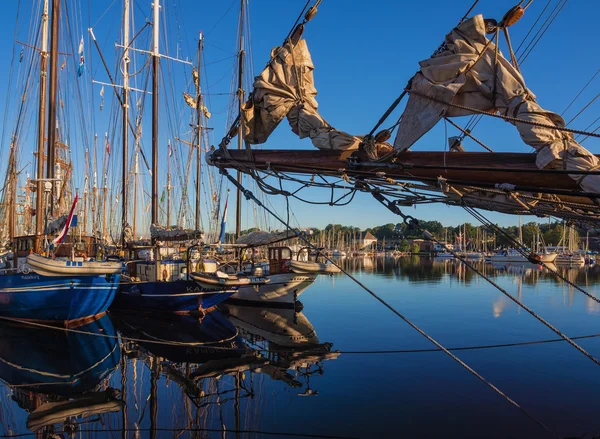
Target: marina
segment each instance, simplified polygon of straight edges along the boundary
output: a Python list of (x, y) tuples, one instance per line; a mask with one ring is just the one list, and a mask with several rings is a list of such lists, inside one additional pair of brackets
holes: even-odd
[[(303, 297), (303, 312), (228, 305), (201, 321), (181, 315), (166, 320), (129, 314), (111, 313), (95, 323), (78, 329), (108, 336), (121, 335), (121, 340), (35, 328), (12, 330), (2, 323), (0, 358), (1, 399), (0, 417), (3, 435), (31, 434), (39, 426), (43, 432), (75, 431), (84, 436), (109, 437), (120, 434), (163, 437), (182, 435), (260, 437), (269, 433), (277, 437), (295, 434), (322, 437), (407, 437), (424, 438), (446, 434), (469, 438), (544, 438), (545, 432), (499, 398), (406, 325), (390, 315), (380, 313), (379, 305), (346, 277), (320, 278)], [(342, 265), (443, 343), (499, 385), (563, 437), (580, 437), (582, 432), (598, 431), (595, 365), (497, 291), (455, 261), (438, 262), (424, 257), (348, 258)], [(600, 306), (534, 266), (486, 265), (486, 273), (568, 333), (592, 354), (600, 354), (600, 340), (592, 329), (600, 311)], [(598, 295), (600, 271), (596, 267), (564, 268), (561, 273)], [(83, 406), (31, 424), (46, 403), (57, 404), (78, 400)], [(91, 392), (104, 398), (91, 410), (79, 395)]]
[[(0, 31), (6, 33), (0, 52), (7, 64), (0, 74), (0, 96), (4, 99), (0, 151), (0, 437), (244, 438), (285, 437), (337, 438), (600, 438), (597, 410), (600, 296), (600, 171), (597, 67), (585, 51), (593, 39), (593, 6), (561, 0), (430, 1), (431, 13), (425, 21), (424, 4), (392, 4), (301, 0), (269, 4), (249, 1), (137, 0), (34, 0), (8, 4)], [(561, 65), (550, 62), (562, 46)]]

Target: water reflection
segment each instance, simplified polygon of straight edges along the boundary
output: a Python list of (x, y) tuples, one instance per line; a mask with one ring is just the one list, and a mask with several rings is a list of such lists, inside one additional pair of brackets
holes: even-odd
[[(339, 259), (335, 261), (351, 272), (376, 273), (387, 277), (411, 282), (442, 283), (445, 278), (452, 278), (468, 284), (481, 280), (481, 278), (457, 259), (437, 258), (412, 255), (414, 256), (390, 257), (368, 257)], [(525, 284), (533, 285), (541, 281), (552, 282), (556, 284), (562, 284), (561, 280), (541, 266), (525, 262), (519, 263), (487, 263), (482, 260), (470, 260), (469, 262), (486, 275), (493, 276), (521, 276)], [(600, 284), (600, 265), (584, 266), (578, 267), (547, 264), (574, 284), (590, 286)]]
[(76, 328), (77, 333), (60, 329), (48, 329), (25, 324), (0, 321), (0, 379), (9, 387), (10, 392), (2, 392), (0, 399), (2, 416), (0, 420), (5, 434), (20, 428), (15, 424), (24, 423), (27, 430), (34, 432), (42, 431), (46, 436), (58, 431), (72, 432), (87, 418), (96, 418), (99, 414), (118, 411), (122, 408), (118, 391), (106, 385), (108, 378), (119, 362), (120, 354), (115, 329), (107, 315), (98, 320)]
[(319, 343), (315, 329), (305, 316), (292, 310), (269, 310), (231, 306), (208, 314), (202, 319), (189, 316), (162, 316), (142, 314), (116, 313), (70, 331), (58, 328), (42, 328), (26, 324), (0, 323), (0, 377), (7, 391), (0, 392), (0, 422), (4, 435), (25, 435), (35, 431), (48, 438), (75, 432), (120, 431), (127, 437), (147, 434), (151, 437), (178, 432), (220, 431), (257, 430), (261, 417), (246, 416), (249, 411), (257, 413), (272, 385), (281, 385), (301, 396), (318, 394), (309, 384), (312, 374), (324, 375), (324, 360), (336, 358), (340, 354), (332, 350), (332, 343)]
[[(226, 305), (201, 319), (188, 316), (170, 316), (114, 313), (71, 332), (0, 323), (0, 425), (4, 435), (68, 436), (75, 430), (81, 436), (137, 438), (188, 437), (252, 438), (265, 436), (284, 437), (290, 434), (336, 437), (438, 437), (453, 431), (452, 437), (540, 437), (534, 426), (441, 354), (421, 351), (432, 346), (342, 275), (333, 282), (323, 277), (305, 293), (305, 312)], [(370, 287), (447, 346), (461, 347), (548, 339), (547, 329), (458, 261), (417, 257), (395, 258), (347, 258), (340, 261)], [(459, 356), (566, 436), (583, 431), (600, 430), (596, 393), (600, 385), (594, 365), (565, 343), (550, 343), (510, 348), (458, 351)], [(535, 264), (496, 265), (474, 262), (486, 274), (570, 336), (595, 333), (599, 305)], [(598, 296), (600, 267), (560, 268), (555, 268), (570, 280)], [(581, 342), (593, 353), (600, 352), (600, 338), (590, 337)], [(473, 406), (477, 405), (477, 422), (473, 422)]]

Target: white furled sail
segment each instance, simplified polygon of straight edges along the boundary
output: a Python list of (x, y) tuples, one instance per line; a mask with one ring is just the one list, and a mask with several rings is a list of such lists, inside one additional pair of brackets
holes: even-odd
[[(256, 231), (240, 236), (235, 243), (239, 245), (244, 245), (252, 247), (272, 244), (286, 240), (296, 238), (296, 233), (292, 230), (286, 230), (282, 232), (276, 231), (271, 232), (263, 231)], [(313, 232), (310, 230), (300, 232), (304, 235), (309, 235)]]
[(245, 105), (243, 112), (243, 139), (250, 144), (263, 144), (286, 115), (293, 132), (302, 139), (309, 137), (315, 147), (320, 149), (339, 150), (356, 150), (362, 141), (362, 136), (355, 136), (335, 129), (324, 120), (319, 113), (313, 74), (314, 66), (305, 40), (300, 38), (295, 45), (292, 38), (282, 46), (274, 48), (271, 53), (271, 60), (261, 74), (255, 78), (253, 93)]
[[(477, 114), (472, 110), (450, 106), (445, 104), (455, 104), (482, 111), (494, 113), (530, 122), (526, 123), (510, 121), (518, 130), (524, 142), (537, 150), (536, 165), (541, 169), (563, 169), (577, 171), (596, 171), (600, 165), (600, 160), (575, 141), (571, 133), (537, 125), (531, 123), (561, 127), (566, 125), (561, 115), (543, 109), (536, 101), (536, 97), (526, 86), (523, 78), (517, 69), (507, 61), (486, 36), (486, 24), (481, 14), (463, 22), (449, 33), (442, 48), (430, 58), (420, 62), (420, 70), (412, 79), (409, 87), (410, 97), (402, 118), (394, 144), (396, 151), (402, 151), (408, 149), (443, 117), (450, 117)], [(600, 175), (569, 174), (584, 191), (600, 193)]]
[(151, 238), (164, 242), (171, 241), (204, 240), (204, 235), (202, 231), (177, 227), (165, 227), (155, 224), (151, 224), (150, 230)]

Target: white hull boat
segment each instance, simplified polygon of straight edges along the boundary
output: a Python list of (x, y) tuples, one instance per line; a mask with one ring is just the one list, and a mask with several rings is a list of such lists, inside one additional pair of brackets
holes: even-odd
[(290, 268), (294, 273), (301, 274), (337, 274), (342, 271), (335, 265), (330, 263), (290, 260)]
[(578, 254), (561, 254), (556, 257), (555, 264), (564, 265), (579, 266), (585, 264), (585, 259), (582, 255)]
[(309, 286), (313, 284), (317, 276), (316, 274), (301, 274), (291, 272), (269, 275), (269, 283), (264, 285), (256, 286), (242, 286), (236, 293), (231, 296), (229, 300), (263, 305), (264, 306), (295, 307), (295, 303), (298, 298)]
[[(489, 260), (494, 263), (509, 263), (514, 262), (521, 263), (530, 262), (529, 259), (514, 249), (502, 251), (490, 257)], [(552, 263), (556, 260), (558, 255), (555, 253), (543, 253), (537, 255), (540, 262), (547, 263)]]
[(52, 259), (36, 254), (29, 254), (26, 259), (28, 266), (35, 272), (40, 275), (51, 276), (83, 276), (88, 275), (93, 276), (118, 274), (122, 272), (123, 266), (121, 262), (86, 261), (81, 258), (74, 258), (73, 260), (63, 259)]

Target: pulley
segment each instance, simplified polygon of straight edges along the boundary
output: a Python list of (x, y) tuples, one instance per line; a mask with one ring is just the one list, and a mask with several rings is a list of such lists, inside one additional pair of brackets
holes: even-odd
[(391, 132), (387, 129), (385, 129), (380, 131), (376, 134), (374, 138), (377, 143), (381, 143), (385, 142), (391, 138)]
[(499, 25), (500, 28), (507, 28), (513, 25), (520, 20), (524, 13), (526, 8), (531, 4), (533, 0), (529, 0), (525, 7), (521, 6), (525, 0), (521, 0), (519, 4), (510, 9), (503, 17)]
[(304, 21), (307, 22), (311, 21), (314, 17), (318, 11), (318, 10), (315, 4), (309, 8), (304, 17)]

